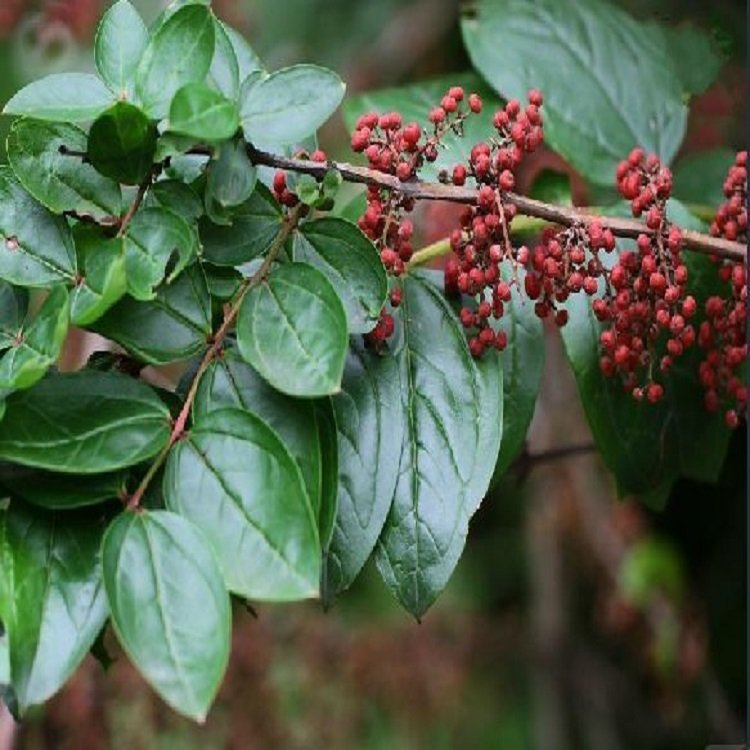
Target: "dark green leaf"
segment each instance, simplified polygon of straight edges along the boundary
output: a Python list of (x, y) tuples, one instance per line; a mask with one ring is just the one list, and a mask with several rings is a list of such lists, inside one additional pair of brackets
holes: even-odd
[(174, 132), (208, 141), (221, 141), (232, 137), (239, 127), (239, 116), (234, 103), (203, 83), (195, 82), (187, 84), (177, 91), (171, 103), (169, 115), (169, 129)]
[(705, 91), (716, 79), (721, 69), (723, 62), (713, 41), (704, 31), (689, 25), (674, 26), (658, 26), (665, 39), (667, 50), (684, 91), (690, 94), (699, 94)]
[(255, 167), (250, 161), (247, 155), (245, 142), (241, 138), (220, 144), (216, 147), (216, 151), (209, 165), (207, 173), (206, 201), (215, 201), (222, 207), (226, 208), (238, 206), (246, 202), (252, 194), (257, 182), (257, 171)]
[(75, 238), (78, 261), (81, 277), (72, 294), (71, 319), (74, 324), (80, 326), (88, 325), (100, 317), (125, 294), (127, 287), (125, 263), (125, 241), (121, 238), (107, 238), (98, 228), (79, 226), (75, 232)]
[(242, 274), (234, 268), (215, 266), (204, 262), (202, 265), (207, 281), (210, 294), (215, 300), (224, 301), (229, 301), (238, 290), (243, 278)]
[(245, 263), (264, 253), (268, 249), (280, 230), (282, 219), (279, 205), (265, 186), (258, 184), (249, 199), (234, 211), (232, 226), (217, 226), (204, 217), (199, 226), (204, 258), (215, 265), (224, 266), (233, 266)]
[(238, 318), (237, 333), (240, 353), (274, 388), (290, 395), (310, 397), (328, 395), (339, 391), (348, 342), (346, 313), (333, 287), (323, 274), (307, 264), (295, 263), (278, 267), (272, 271), (268, 279), (252, 289), (244, 299)]
[(237, 407), (256, 415), (277, 433), (299, 466), (313, 509), (317, 512), (321, 502), (321, 448), (313, 401), (294, 399), (275, 390), (249, 365), (243, 361), (235, 348), (227, 349), (221, 358), (212, 363), (200, 382), (193, 409), (194, 420), (198, 425), (208, 415), (223, 407)]
[(102, 552), (103, 579), (115, 631), (127, 654), (158, 694), (178, 712), (202, 722), (216, 694), (228, 662), (231, 630), (231, 608), (216, 560), (203, 534), (186, 520), (166, 511), (146, 511), (120, 515), (110, 526), (104, 537)]
[(313, 502), (313, 508), (318, 519), (318, 525), (321, 546), (325, 555), (331, 542), (337, 515), (338, 485), (338, 442), (336, 420), (330, 397), (312, 402), (320, 441), (321, 465), (321, 479), (319, 493), (318, 508)]
[(8, 138), (7, 146), (9, 162), (16, 176), (29, 193), (54, 213), (73, 211), (100, 219), (105, 216), (119, 215), (122, 207), (122, 198), (119, 185), (98, 173), (94, 167), (77, 157), (66, 155), (62, 152), (67, 149), (79, 152), (86, 152), (87, 135), (74, 125), (55, 123), (23, 118), (15, 122)]
[(19, 497), (35, 505), (54, 510), (68, 510), (98, 504), (124, 496), (125, 484), (125, 472), (81, 476), (61, 474), (33, 469), (12, 464), (1, 464), (0, 469), (0, 484), (13, 496)]
[(556, 170), (548, 169), (543, 169), (535, 178), (529, 196), (541, 201), (563, 205), (572, 206), (573, 204), (570, 178), (568, 174)]
[(319, 66), (304, 64), (281, 69), (264, 78), (257, 79), (253, 85), (243, 87), (241, 93), (240, 114), (246, 138), (251, 141), (284, 145), (296, 143), (313, 134), (335, 111), (343, 98), (345, 85), (335, 73)]
[(440, 101), (451, 86), (463, 86), (467, 96), (472, 92), (479, 94), (484, 102), (483, 111), (478, 114), (471, 114), (464, 122), (464, 137), (448, 132), (441, 142), (446, 148), (440, 148), (436, 162), (426, 162), (419, 174), (425, 179), (436, 180), (440, 171), (444, 169), (450, 174), (455, 163), (468, 163), (471, 149), (477, 143), (487, 140), (493, 133), (492, 117), (495, 110), (493, 102), (499, 104), (499, 97), (475, 73), (462, 73), (417, 82), (409, 85), (367, 92), (348, 98), (343, 105), (344, 120), (349, 132), (353, 132), (357, 118), (367, 112), (374, 111), (380, 114), (393, 111), (401, 112), (404, 123), (415, 122), (423, 126), (428, 124), (428, 114)]
[(193, 265), (169, 284), (160, 286), (153, 301), (139, 302), (127, 295), (93, 326), (94, 330), (118, 343), (142, 360), (152, 364), (162, 364), (187, 359), (198, 352), (204, 347), (211, 332), (211, 303), (205, 278), (198, 265)]
[(398, 476), (405, 428), (405, 412), (401, 401), (398, 364), (390, 354), (379, 356), (354, 343), (348, 355), (342, 386), (342, 392), (332, 398), (338, 434), (338, 460), (339, 466), (337, 516), (327, 559), (324, 591), (339, 592), (349, 587), (374, 549), (392, 502)]
[(126, 0), (118, 0), (103, 16), (97, 31), (95, 45), (95, 58), (97, 70), (101, 77), (118, 97), (132, 97), (135, 72), (149, 42), (148, 31), (138, 11)]
[(181, 215), (187, 222), (191, 224), (199, 219), (203, 213), (203, 208), (200, 198), (192, 187), (178, 180), (169, 179), (157, 182), (151, 188), (148, 193), (145, 205), (149, 207), (162, 207)]
[(13, 345), (27, 314), (29, 303), (29, 295), (25, 289), (15, 287), (4, 281), (0, 280), (0, 351)]
[(52, 290), (31, 322), (24, 326), (10, 347), (0, 359), (0, 389), (27, 389), (40, 380), (51, 366), (55, 364), (60, 355), (68, 329), (70, 308), (68, 293), (65, 287), (58, 285)]
[(126, 267), (128, 290), (133, 297), (140, 300), (149, 300), (155, 297), (155, 289), (164, 279), (169, 263), (173, 260), (173, 265), (166, 279), (168, 283), (172, 280), (194, 259), (197, 252), (198, 241), (197, 232), (182, 216), (166, 208), (146, 208), (139, 211), (131, 222), (126, 235)]
[(203, 417), (187, 436), (176, 445), (169, 457), (164, 479), (164, 493), (168, 507), (191, 520), (207, 534), (219, 558), (229, 590), (248, 598), (279, 601), (311, 597), (317, 595), (320, 573), (320, 552), (317, 525), (298, 466), (276, 434), (258, 417), (235, 408), (221, 409)]
[(107, 617), (107, 607), (102, 586), (99, 552), (103, 524), (100, 519), (79, 513), (57, 514), (35, 510), (18, 501), (12, 501), (8, 509), (0, 512), (0, 619), (7, 632), (10, 660), (10, 687), (21, 714), (32, 705), (43, 703), (61, 688), (86, 655)]
[(114, 372), (79, 371), (75, 373), (50, 376), (30, 389), (17, 392), (7, 397), (5, 418), (0, 422), (0, 458), (28, 466), (66, 473), (101, 473), (136, 464), (155, 455), (166, 442), (169, 434), (169, 411), (155, 392), (144, 383)]
[(235, 101), (238, 95), (240, 80), (239, 66), (236, 54), (230, 38), (223, 23), (214, 17), (215, 50), (208, 76), (208, 81), (210, 85), (230, 100)]
[(667, 163), (673, 159), (681, 143), (686, 128), (687, 108), (676, 68), (665, 47), (664, 38), (658, 26), (640, 23), (615, 6), (601, 0), (584, 0), (571, 4), (550, 0), (480, 0), (475, 14), (462, 20), (463, 41), (474, 66), (502, 96), (524, 100), (530, 87), (543, 91), (545, 140), (588, 179), (607, 186), (613, 182), (617, 164), (636, 144), (656, 153)]
[(336, 290), (346, 309), (350, 333), (366, 333), (375, 326), (387, 296), (387, 281), (384, 269), (378, 253), (371, 241), (353, 224), (335, 217), (328, 217), (305, 223), (295, 238), (295, 260), (308, 262), (324, 273)]
[(156, 149), (158, 133), (155, 126), (140, 109), (126, 102), (118, 102), (95, 121), (90, 130), (87, 147), (88, 158), (99, 172), (121, 183), (130, 184), (141, 183), (151, 172)]
[(725, 199), (722, 187), (728, 170), (735, 161), (735, 153), (731, 149), (722, 147), (689, 155), (679, 159), (674, 168), (674, 196), (684, 202), (693, 203), (715, 208), (719, 206)]
[(173, 97), (180, 88), (188, 83), (202, 81), (209, 71), (214, 53), (214, 26), (213, 17), (209, 9), (202, 5), (189, 5), (178, 10), (165, 21), (152, 38), (140, 62), (136, 76), (136, 91), (147, 113), (155, 120), (166, 117)]
[(406, 423), (397, 482), (392, 505), (377, 548), (377, 565), (386, 583), (405, 608), (417, 617), (424, 613), (446, 585), (462, 551), (470, 520), (486, 492), (496, 463), (501, 442), (503, 393), (501, 369), (493, 351), (478, 366), (470, 356), (461, 325), (435, 286), (417, 277), (407, 277), (403, 284), (403, 302), (399, 309), (397, 330), (392, 347), (400, 373), (400, 392)]
[(0, 278), (20, 286), (43, 287), (62, 281), (74, 282), (77, 273), (75, 250), (69, 227), (63, 218), (54, 215), (27, 193), (7, 166), (0, 166)]
[(3, 114), (21, 115), (44, 120), (71, 122), (87, 121), (95, 118), (115, 101), (114, 95), (96, 75), (72, 72), (49, 75), (26, 86), (13, 96), (3, 110)]

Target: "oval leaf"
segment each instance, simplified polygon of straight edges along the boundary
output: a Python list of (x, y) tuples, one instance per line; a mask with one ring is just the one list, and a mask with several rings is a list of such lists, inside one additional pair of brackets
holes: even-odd
[(241, 205), (250, 198), (256, 185), (257, 179), (257, 170), (248, 157), (244, 140), (240, 139), (217, 145), (214, 156), (209, 164), (207, 172), (206, 202), (214, 201), (224, 208), (228, 208)]
[(161, 119), (167, 116), (170, 103), (178, 90), (187, 83), (203, 81), (209, 71), (214, 53), (214, 22), (210, 11), (206, 6), (193, 4), (180, 8), (163, 23), (151, 40), (140, 62), (136, 76), (136, 91), (147, 113), (154, 119)]
[(0, 351), (12, 346), (20, 331), (28, 310), (29, 302), (29, 296), (27, 290), (16, 287), (0, 279)]
[(184, 135), (209, 141), (221, 141), (232, 137), (239, 127), (239, 117), (235, 104), (205, 84), (201, 83), (189, 83), (178, 91), (172, 101), (169, 114), (169, 130)]
[(244, 86), (241, 92), (240, 114), (246, 138), (250, 141), (283, 145), (294, 144), (313, 134), (333, 113), (339, 106), (346, 88), (338, 75), (327, 69), (315, 65), (303, 64), (281, 69), (264, 78), (257, 78), (252, 85)]
[(238, 346), (241, 354), (274, 388), (289, 395), (313, 397), (332, 394), (339, 391), (348, 342), (346, 313), (333, 287), (323, 274), (307, 264), (295, 263), (275, 268), (267, 279), (247, 293), (240, 310), (237, 325)]
[(165, 445), (169, 435), (169, 411), (157, 394), (147, 385), (121, 374), (112, 372), (81, 371), (74, 373), (50, 376), (30, 389), (11, 394), (6, 401), (6, 415), (0, 423), (0, 457), (24, 465), (66, 473), (100, 473), (136, 464), (153, 456)]
[(346, 309), (350, 333), (364, 333), (370, 331), (376, 324), (387, 296), (388, 286), (385, 271), (375, 246), (354, 224), (339, 218), (329, 217), (305, 223), (297, 235), (294, 250), (296, 260), (309, 263), (325, 274), (338, 293)]
[(215, 45), (214, 54), (208, 76), (208, 82), (216, 90), (232, 101), (236, 100), (239, 89), (240, 77), (238, 60), (231, 40), (222, 22), (214, 17), (214, 27)]
[(43, 120), (70, 122), (78, 122), (92, 120), (114, 103), (114, 95), (96, 75), (72, 72), (49, 75), (26, 86), (12, 97), (3, 110), (3, 114), (22, 115)]
[(169, 508), (190, 519), (206, 533), (219, 558), (227, 586), (233, 592), (252, 599), (282, 601), (311, 597), (317, 594), (320, 575), (320, 553), (317, 525), (298, 466), (276, 434), (259, 417), (230, 407), (204, 417), (170, 453), (164, 477), (164, 495)]
[(0, 513), (0, 618), (7, 632), (10, 657), (10, 687), (19, 712), (23, 713), (30, 706), (42, 703), (59, 690), (85, 657), (106, 620), (107, 608), (102, 583), (99, 554), (103, 525), (100, 518), (78, 513), (58, 514), (35, 510), (18, 501), (11, 501), (9, 508)]
[(102, 561), (104, 584), (112, 615), (112, 622), (119, 641), (140, 672), (163, 699), (177, 711), (198, 721), (203, 721), (214, 698), (228, 663), (231, 629), (231, 608), (216, 560), (203, 534), (186, 520), (166, 511), (121, 514), (110, 526), (105, 535), (102, 548)]
[(502, 423), (502, 372), (496, 357), (491, 351), (479, 367), (471, 357), (459, 322), (436, 288), (421, 278), (407, 277), (403, 284), (403, 301), (398, 314), (399, 325), (392, 349), (400, 372), (400, 390), (406, 423), (398, 478), (390, 511), (377, 548), (377, 565), (387, 585), (409, 612), (420, 618), (445, 586), (463, 549), (471, 515), (476, 511), (489, 485), (501, 443)]
[(119, 185), (103, 176), (90, 164), (77, 157), (63, 154), (66, 149), (78, 152), (85, 152), (87, 145), (86, 134), (74, 125), (59, 123), (52, 123), (24, 118), (14, 123), (7, 141), (8, 159), (18, 179), (29, 193), (54, 213), (70, 211), (100, 219), (106, 216), (119, 215), (122, 207), (122, 197)]

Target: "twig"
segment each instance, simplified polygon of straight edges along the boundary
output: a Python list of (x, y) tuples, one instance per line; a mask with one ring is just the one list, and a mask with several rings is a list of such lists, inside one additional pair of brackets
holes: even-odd
[(123, 237), (126, 233), (129, 225), (139, 208), (153, 180), (153, 175), (151, 172), (146, 179), (140, 184), (135, 199), (128, 209), (121, 221), (117, 236), (119, 238)]
[(172, 447), (184, 434), (188, 418), (202, 377), (221, 349), (225, 338), (235, 321), (246, 294), (266, 278), (272, 265), (298, 221), (302, 208), (301, 204), (289, 212), (258, 270), (250, 277), (244, 280), (226, 311), (221, 325), (211, 337), (211, 342), (194, 375), (183, 405), (172, 427), (167, 443), (157, 456), (139, 485), (127, 503), (127, 509), (133, 511), (139, 507), (146, 489), (166, 459)]

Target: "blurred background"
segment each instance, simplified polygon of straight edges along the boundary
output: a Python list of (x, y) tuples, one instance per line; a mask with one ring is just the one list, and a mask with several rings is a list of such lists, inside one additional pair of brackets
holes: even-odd
[[(325, 614), (315, 603), (236, 610), (232, 662), (217, 703), (203, 728), (180, 719), (160, 702), (105, 636), (100, 652), (115, 657), (107, 670), (91, 656), (69, 685), (45, 707), (34, 710), (21, 727), (0, 719), (0, 749), (151, 749), (480, 748), (560, 750), (683, 750), (743, 741), (746, 716), (746, 430), (735, 432), (719, 485), (677, 482), (664, 512), (653, 512), (632, 498), (618, 499), (612, 479), (597, 458), (556, 331), (549, 329), (544, 382), (525, 453), (491, 491), (473, 521), (464, 557), (444, 594), (420, 625), (398, 609), (370, 564), (350, 592)], [(469, 69), (458, 26), (459, 2), (451, 0), (215, 0), (216, 13), (243, 31), (270, 70), (294, 62), (315, 62), (335, 69), (347, 83), (349, 94)], [(709, 152), (746, 147), (746, 4), (732, 0), (621, 0), (617, 4), (638, 17), (675, 25), (692, 24), (706, 30), (725, 61), (717, 82), (692, 102), (688, 133), (676, 163), (689, 164)], [(0, 100), (4, 101), (23, 84), (48, 72), (92, 69), (91, 44), (106, 0), (0, 0)], [(570, 176), (576, 203), (587, 203), (586, 185), (554, 154), (544, 151), (528, 162), (520, 188), (529, 187), (542, 170), (554, 169)], [(424, 243), (444, 237), (454, 217), (450, 209), (434, 205), (420, 215)], [(347, 134), (340, 116), (320, 133), (321, 145), (334, 157), (350, 159)], [(73, 334), (62, 366), (76, 368), (96, 343)], [(155, 0), (133, 0), (150, 22), (163, 6)], [(9, 122), (0, 121), (3, 140)]]

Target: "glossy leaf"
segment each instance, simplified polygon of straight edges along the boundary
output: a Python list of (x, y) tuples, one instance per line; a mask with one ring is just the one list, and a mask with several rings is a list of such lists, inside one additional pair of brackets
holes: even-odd
[(135, 73), (149, 41), (148, 31), (139, 13), (128, 0), (118, 0), (103, 16), (97, 31), (95, 43), (95, 60), (98, 73), (115, 94), (119, 96), (132, 96)]
[(236, 101), (239, 90), (240, 78), (239, 65), (235, 51), (225, 26), (222, 22), (214, 17), (214, 30), (215, 44), (214, 53), (207, 79), (210, 85), (216, 90), (232, 101)]
[(348, 342), (346, 313), (333, 287), (323, 274), (307, 264), (295, 263), (274, 268), (268, 279), (252, 289), (245, 297), (238, 316), (237, 333), (240, 353), (274, 388), (290, 395), (312, 397), (332, 394), (339, 391)]
[(294, 144), (313, 134), (337, 109), (344, 95), (345, 85), (335, 73), (319, 66), (304, 64), (281, 69), (264, 78), (260, 78), (251, 86), (243, 86), (240, 104), (240, 115), (247, 140), (283, 145)]
[(478, 366), (470, 355), (462, 327), (434, 285), (417, 277), (407, 277), (403, 284), (403, 301), (399, 311), (399, 323), (392, 348), (400, 374), (400, 393), (406, 422), (398, 477), (391, 507), (377, 549), (376, 563), (386, 583), (405, 608), (418, 618), (425, 612), (445, 586), (463, 549), (469, 520), (478, 507), (488, 487), (498, 457), (502, 430), (502, 371), (492, 351)]
[(235, 104), (220, 93), (202, 83), (195, 82), (187, 84), (177, 91), (170, 106), (169, 119), (169, 130), (180, 134), (209, 141), (221, 141), (232, 137), (239, 127), (239, 117)]
[(317, 516), (321, 548), (325, 554), (329, 547), (332, 537), (338, 511), (338, 437), (335, 414), (330, 397), (313, 401), (315, 417), (321, 448), (321, 470), (320, 497), (318, 507), (313, 506)]
[(20, 331), (27, 314), (29, 303), (29, 296), (27, 290), (12, 285), (0, 279), (0, 352), (13, 344)]
[(545, 141), (587, 178), (601, 185), (611, 185), (617, 164), (636, 144), (656, 153), (666, 162), (673, 160), (685, 133), (687, 110), (676, 66), (669, 54), (658, 26), (641, 23), (604, 0), (582, 0), (572, 5), (551, 0), (529, 3), (524, 0), (480, 0), (475, 14), (462, 20), (464, 44), (474, 66), (501, 95), (525, 101), (528, 90), (535, 87), (543, 91)]
[(305, 223), (295, 238), (295, 260), (309, 263), (324, 273), (336, 290), (346, 309), (350, 333), (364, 333), (370, 331), (376, 324), (387, 295), (387, 279), (379, 254), (370, 240), (353, 224), (335, 217), (328, 217)]
[(50, 367), (56, 363), (60, 355), (68, 329), (70, 304), (67, 289), (59, 285), (52, 290), (31, 322), (24, 326), (9, 348), (0, 359), (0, 389), (19, 389), (28, 388), (41, 379)]
[(120, 515), (110, 526), (103, 541), (102, 560), (104, 584), (112, 615), (112, 623), (118, 638), (131, 660), (154, 689), (173, 709), (202, 723), (214, 698), (228, 663), (231, 629), (231, 608), (216, 560), (203, 534), (185, 519), (165, 511), (145, 511)]
[(216, 153), (209, 164), (207, 175), (206, 200), (215, 201), (222, 207), (226, 208), (238, 206), (246, 202), (252, 194), (257, 182), (257, 171), (255, 167), (250, 161), (247, 155), (245, 142), (240, 138), (235, 140), (219, 144), (216, 148)]
[(8, 160), (16, 176), (30, 194), (54, 213), (72, 211), (99, 219), (103, 217), (119, 215), (122, 207), (122, 198), (119, 185), (103, 176), (90, 164), (79, 158), (61, 153), (66, 149), (85, 153), (87, 146), (86, 133), (73, 125), (22, 118), (14, 123), (7, 141)]
[(5, 106), (3, 114), (21, 115), (43, 120), (70, 122), (78, 122), (92, 120), (114, 103), (115, 96), (97, 76), (84, 73), (71, 72), (52, 74), (29, 84), (16, 93)]
[(127, 184), (139, 184), (151, 173), (157, 144), (157, 131), (155, 126), (140, 109), (126, 102), (119, 102), (99, 117), (93, 124), (89, 133), (87, 148), (88, 158), (99, 172), (119, 182)]
[(332, 398), (338, 436), (338, 482), (337, 515), (327, 558), (324, 589), (337, 594), (350, 586), (374, 549), (390, 508), (398, 478), (400, 458), (405, 432), (405, 415), (400, 396), (399, 369), (395, 359), (389, 355), (379, 356), (354, 342), (348, 354), (341, 392)]
[(265, 186), (258, 184), (249, 199), (233, 211), (233, 220), (231, 226), (219, 226), (205, 218), (201, 220), (199, 228), (204, 258), (213, 264), (221, 266), (233, 266), (245, 263), (264, 253), (268, 249), (281, 228), (282, 218), (280, 208), (270, 192)]
[(155, 392), (144, 383), (115, 372), (80, 371), (75, 373), (50, 376), (31, 388), (11, 394), (6, 401), (6, 415), (0, 423), (0, 458), (28, 466), (60, 472), (85, 474), (106, 472), (136, 464), (156, 454), (166, 442), (169, 434), (169, 411)]
[(100, 317), (126, 293), (127, 285), (125, 262), (125, 241), (121, 238), (108, 238), (97, 228), (78, 226), (75, 232), (75, 240), (81, 279), (72, 292), (71, 319), (74, 324), (80, 326), (89, 325)]
[(136, 76), (136, 91), (147, 113), (154, 119), (160, 119), (167, 116), (170, 103), (178, 90), (185, 84), (202, 81), (209, 71), (214, 53), (214, 22), (209, 9), (202, 5), (188, 5), (179, 9), (165, 21), (153, 36), (140, 62)]
[(220, 408), (235, 407), (253, 414), (261, 419), (276, 432), (299, 466), (313, 509), (320, 508), (322, 464), (321, 457), (321, 443), (317, 426), (314, 402), (295, 399), (276, 391), (249, 365), (243, 360), (235, 348), (229, 348), (222, 357), (211, 364), (200, 382), (193, 408), (194, 421), (199, 425), (204, 418)]
[(155, 297), (155, 289), (164, 279), (171, 260), (172, 267), (166, 278), (168, 282), (175, 278), (189, 263), (196, 256), (198, 240), (196, 231), (182, 216), (168, 209), (162, 208), (147, 208), (139, 211), (131, 222), (126, 235), (126, 252), (125, 263), (129, 293), (138, 300), (149, 300)]
[(206, 533), (219, 558), (227, 586), (233, 592), (252, 599), (277, 601), (294, 600), (317, 595), (320, 572), (320, 555), (317, 525), (298, 466), (275, 432), (256, 416), (234, 408), (218, 410), (204, 417), (170, 453), (164, 477), (164, 495), (169, 508), (190, 519)]
[(10, 691), (20, 714), (31, 706), (43, 703), (60, 689), (85, 657), (107, 618), (107, 607), (102, 585), (99, 554), (103, 525), (100, 518), (76, 513), (63, 515), (36, 510), (18, 501), (11, 501), (9, 509), (0, 512), (0, 618), (7, 632), (10, 661)]
[(143, 361), (157, 365), (187, 359), (198, 352), (205, 346), (211, 331), (211, 304), (206, 280), (198, 266), (194, 264), (170, 284), (161, 286), (153, 300), (140, 302), (127, 295), (94, 324), (93, 329), (116, 342)]
[(203, 207), (199, 196), (191, 186), (174, 179), (167, 179), (155, 183), (148, 192), (145, 204), (148, 207), (162, 207), (180, 215), (191, 225), (203, 215)]
[(9, 167), (0, 165), (0, 278), (20, 286), (43, 287), (62, 281), (74, 282), (77, 270), (75, 251), (69, 227), (63, 218), (54, 215), (26, 192)]

